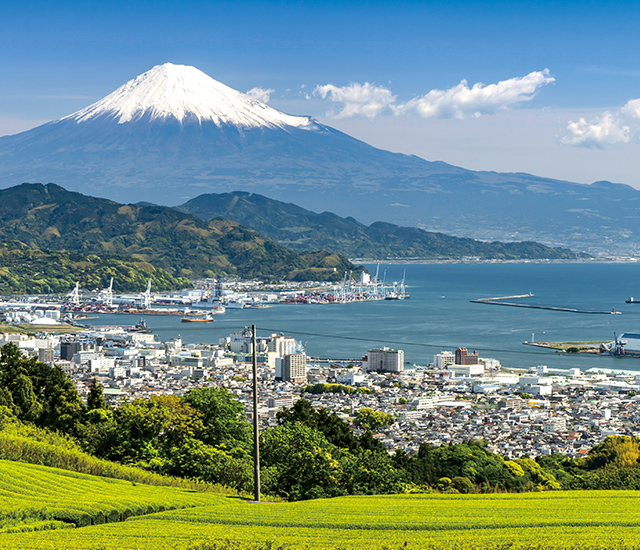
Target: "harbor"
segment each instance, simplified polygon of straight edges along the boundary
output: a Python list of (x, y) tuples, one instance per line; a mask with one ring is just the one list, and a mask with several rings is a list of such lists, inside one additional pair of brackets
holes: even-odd
[[(183, 315), (169, 310), (197, 309), (209, 313), (211, 303), (202, 309), (185, 304), (150, 305), (151, 311), (130, 306), (129, 316), (120, 313), (79, 311), (72, 314), (99, 318), (77, 320), (78, 324), (94, 326), (113, 325), (134, 325), (143, 317), (150, 330), (164, 341), (179, 335), (188, 343), (216, 342), (230, 332), (254, 324), (262, 331), (281, 331), (289, 334), (300, 333), (309, 355), (320, 357), (354, 358), (361, 354), (361, 345), (385, 345), (404, 349), (406, 360), (423, 365), (432, 355), (463, 341), (469, 349), (488, 350), (505, 365), (520, 369), (552, 360), (556, 368), (621, 368), (640, 371), (640, 362), (634, 358), (587, 353), (557, 353), (541, 347), (522, 345), (535, 332), (536, 340), (554, 342), (614, 340), (614, 333), (621, 334), (640, 330), (640, 309), (634, 304), (623, 303), (631, 295), (638, 295), (640, 264), (547, 264), (442, 264), (380, 265), (380, 279), (400, 282), (406, 269), (406, 281), (411, 284), (409, 300), (375, 300), (355, 302), (337, 302), (321, 307), (311, 304), (293, 305), (270, 302), (271, 308), (227, 308), (224, 314), (215, 316), (215, 321), (207, 323), (181, 323)], [(531, 289), (536, 297), (522, 299), (581, 309), (604, 310), (610, 303), (621, 309), (623, 315), (571, 315), (536, 309), (510, 308), (481, 308), (470, 300), (480, 297), (514, 296), (525, 294)], [(229, 281), (224, 283), (224, 292), (234, 289), (236, 296), (283, 297), (288, 293), (302, 295), (321, 289), (328, 291), (333, 285), (291, 284), (289, 288), (252, 282)], [(11, 300), (11, 306), (49, 308), (52, 302), (30, 297), (31, 302)], [(195, 303), (199, 295), (206, 296), (208, 284), (189, 291)], [(174, 293), (160, 293), (153, 296), (155, 301), (165, 300)], [(374, 275), (378, 266), (374, 264), (365, 266)], [(17, 324), (29, 326), (23, 318)], [(41, 330), (33, 325), (28, 330)]]

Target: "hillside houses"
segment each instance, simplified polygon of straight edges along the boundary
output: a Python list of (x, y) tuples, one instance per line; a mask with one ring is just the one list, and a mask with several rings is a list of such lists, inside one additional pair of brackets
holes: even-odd
[[(508, 371), (489, 359), (491, 368), (476, 375), (450, 368), (446, 365), (405, 367), (401, 372), (364, 372), (359, 365), (307, 364), (306, 377), (292, 381), (276, 379), (276, 367), (285, 357), (298, 349), (287, 336), (275, 334), (257, 340), (260, 421), (263, 427), (276, 425), (276, 412), (291, 405), (302, 395), (316, 407), (324, 407), (349, 420), (364, 406), (392, 415), (397, 421), (374, 434), (393, 452), (397, 448), (412, 454), (424, 443), (435, 446), (475, 439), (484, 440), (490, 450), (507, 457), (534, 456), (556, 453), (578, 457), (610, 434), (640, 435), (640, 378), (631, 373), (582, 373), (578, 371), (555, 371), (546, 367), (532, 367), (529, 372)], [(26, 355), (59, 365), (74, 381), (81, 394), (85, 395), (94, 377), (103, 384), (107, 396), (114, 400), (143, 398), (156, 394), (181, 394), (193, 388), (209, 385), (225, 386), (243, 402), (250, 418), (252, 398), (252, 379), (250, 334), (237, 333), (214, 344), (184, 344), (178, 337), (161, 343), (152, 334), (127, 331), (121, 328), (105, 328), (82, 331), (71, 335), (44, 335), (33, 337), (17, 334), (0, 334), (0, 344), (14, 342)], [(307, 383), (333, 383), (361, 389), (352, 393), (301, 393)]]

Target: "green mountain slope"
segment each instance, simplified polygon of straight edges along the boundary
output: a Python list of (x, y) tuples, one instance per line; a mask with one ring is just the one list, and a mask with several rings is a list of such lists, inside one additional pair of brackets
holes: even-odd
[(191, 281), (183, 277), (174, 277), (165, 270), (156, 268), (148, 262), (130, 260), (122, 256), (117, 256), (71, 253), (63, 251), (45, 251), (26, 247), (15, 242), (6, 244), (0, 243), (0, 294), (27, 294), (66, 293), (79, 281), (81, 288), (92, 289), (100, 289), (108, 287), (112, 276), (116, 282), (114, 289), (118, 292), (140, 292), (144, 290), (150, 278), (154, 289), (158, 291), (192, 287)]
[(377, 222), (367, 226), (350, 217), (344, 218), (328, 212), (316, 213), (292, 204), (270, 199), (261, 195), (244, 192), (233, 192), (220, 194), (205, 194), (191, 200), (177, 208), (206, 220), (221, 216), (253, 229), (294, 250), (330, 249), (350, 257), (367, 258), (378, 260), (403, 258), (454, 259), (472, 256), (484, 259), (576, 259), (576, 254), (567, 249), (553, 248), (534, 242), (483, 242), (472, 239), (454, 237), (439, 233), (428, 232), (418, 228), (404, 227), (382, 222)]
[[(0, 240), (21, 242), (30, 248), (57, 250), (99, 255), (103, 254), (125, 256), (135, 261), (147, 262), (176, 276), (189, 277), (213, 276), (219, 273), (246, 277), (285, 278), (292, 271), (298, 272), (315, 266), (306, 258), (232, 221), (217, 219), (206, 222), (195, 216), (183, 213), (167, 207), (148, 205), (124, 205), (108, 200), (70, 192), (55, 184), (24, 184), (0, 191)], [(338, 280), (343, 275), (324, 268), (320, 273)], [(343, 259), (351, 270), (356, 268)]]

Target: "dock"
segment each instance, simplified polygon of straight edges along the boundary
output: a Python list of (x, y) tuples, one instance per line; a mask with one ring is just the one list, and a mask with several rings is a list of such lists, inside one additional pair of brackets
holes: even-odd
[[(185, 309), (168, 309), (127, 309), (107, 312), (111, 314), (124, 315), (151, 316), (151, 315), (164, 316), (171, 316), (169, 315), (178, 316), (185, 316)], [(202, 310), (204, 315), (206, 312), (206, 310)]]

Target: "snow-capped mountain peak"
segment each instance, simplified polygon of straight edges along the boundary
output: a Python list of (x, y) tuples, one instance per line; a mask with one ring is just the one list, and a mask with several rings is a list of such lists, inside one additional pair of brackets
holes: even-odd
[(120, 124), (131, 122), (145, 118), (151, 121), (173, 119), (182, 123), (211, 121), (219, 126), (230, 125), (247, 128), (264, 127), (303, 127), (313, 125), (313, 120), (309, 117), (288, 115), (229, 87), (213, 79), (195, 67), (167, 63), (155, 67), (130, 81), (99, 101), (62, 119), (75, 121), (79, 123), (96, 118), (107, 118), (115, 120)]

